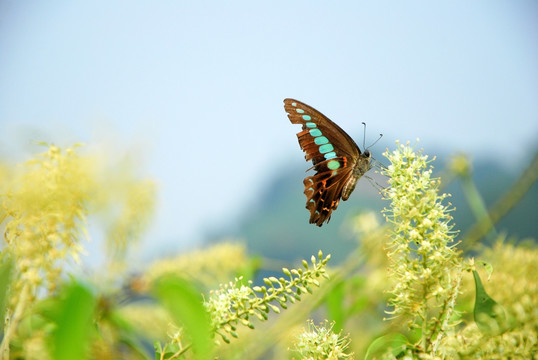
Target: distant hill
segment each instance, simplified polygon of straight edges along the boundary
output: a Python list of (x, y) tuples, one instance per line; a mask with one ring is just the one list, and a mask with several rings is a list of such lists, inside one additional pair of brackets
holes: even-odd
[[(305, 208), (305, 199), (302, 182), (307, 163), (298, 163), (275, 172), (275, 177), (258, 197), (256, 202), (248, 205), (244, 212), (236, 230), (217, 229), (207, 236), (206, 242), (214, 242), (226, 237), (246, 239), (250, 253), (263, 255), (270, 258), (290, 261), (307, 258), (321, 249), (326, 253), (331, 253), (335, 263), (345, 258), (350, 251), (355, 248), (356, 237), (351, 230), (349, 219), (359, 212), (369, 210), (379, 213), (379, 222), (385, 222), (379, 211), (389, 203), (382, 200), (378, 190), (365, 179), (361, 179), (349, 200), (341, 203), (332, 216), (331, 222), (320, 228), (308, 223), (309, 213)], [(535, 184), (523, 200), (496, 226), (499, 232), (505, 231), (511, 236), (515, 236), (521, 239), (527, 237), (538, 238), (538, 188)], [(490, 162), (473, 162), (473, 174), (478, 188), (488, 206), (496, 202), (512, 185), (519, 173), (510, 173), (496, 163)], [(473, 224), (475, 220), (463, 196), (459, 182), (457, 180), (443, 191), (453, 194), (449, 201), (458, 209), (454, 213), (455, 228), (463, 232)], [(435, 171), (442, 170), (448, 157), (443, 156), (434, 162)], [(372, 172), (368, 174), (382, 184), (383, 178)], [(522, 163), (521, 169), (527, 165)]]

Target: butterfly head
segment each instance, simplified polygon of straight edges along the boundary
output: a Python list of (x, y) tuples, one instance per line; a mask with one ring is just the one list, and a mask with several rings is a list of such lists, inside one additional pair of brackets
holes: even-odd
[(362, 176), (372, 168), (372, 155), (370, 151), (366, 149), (361, 153), (356, 161), (353, 171), (354, 175), (358, 177), (358, 178)]

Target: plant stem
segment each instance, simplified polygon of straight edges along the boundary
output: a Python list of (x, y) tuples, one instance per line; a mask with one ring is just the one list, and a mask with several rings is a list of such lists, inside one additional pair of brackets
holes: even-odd
[(468, 173), (462, 177), (462, 188), (463, 192), (472, 211), (475, 217), (478, 222), (483, 222), (490, 230), (486, 235), (488, 240), (492, 243), (497, 237), (497, 233), (494, 227), (494, 223), (491, 219), (484, 201), (476, 186), (476, 185), (472, 178), (471, 174)]
[(503, 196), (500, 200), (491, 207), (489, 211), (489, 215), (487, 219), (483, 219), (475, 224), (463, 237), (466, 240), (461, 243), (464, 251), (470, 250), (474, 244), (490, 230), (489, 224), (495, 224), (513, 208), (531, 188), (538, 179), (538, 153), (536, 153), (532, 161), (515, 183)]
[(10, 342), (21, 319), (23, 311), (27, 304), (27, 300), (29, 293), (29, 285), (25, 284), (23, 288), (15, 309), (11, 316), (6, 316), (4, 336), (1, 343), (0, 348), (0, 360), (10, 360)]

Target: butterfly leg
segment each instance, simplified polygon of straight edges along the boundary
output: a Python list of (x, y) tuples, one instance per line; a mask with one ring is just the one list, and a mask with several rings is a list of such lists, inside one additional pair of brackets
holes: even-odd
[(377, 181), (370, 177), (366, 175), (364, 177), (369, 181), (372, 186), (381, 192), (385, 191), (387, 188), (379, 184)]
[(373, 158), (371, 159), (373, 167), (375, 167), (380, 170), (384, 170), (385, 171), (389, 169), (384, 165), (384, 164), (377, 160)]

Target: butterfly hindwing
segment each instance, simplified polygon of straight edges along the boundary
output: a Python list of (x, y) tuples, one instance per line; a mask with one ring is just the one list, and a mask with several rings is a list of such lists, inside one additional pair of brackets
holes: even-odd
[[(321, 169), (315, 175), (306, 177), (303, 182), (305, 188), (304, 192), (307, 198), (306, 208), (311, 212), (310, 223), (315, 223), (320, 227), (325, 221), (329, 222), (332, 211), (337, 208), (341, 198), (344, 185), (351, 176), (352, 168), (345, 165), (348, 159), (344, 157), (340, 157), (333, 160), (341, 162), (342, 166), (339, 170)], [(327, 164), (320, 163), (320, 169)]]
[(304, 192), (307, 198), (306, 208), (311, 212), (310, 223), (314, 223), (319, 226), (330, 220), (331, 214), (337, 207), (344, 191), (346, 196), (342, 199), (346, 201), (352, 189), (345, 191), (351, 182), (353, 187), (356, 181), (355, 175), (353, 170), (357, 161), (361, 156), (360, 150), (352, 138), (337, 125), (317, 110), (299, 101), (292, 99), (284, 99), (285, 109), (291, 122), (302, 125), (302, 131), (297, 134), (298, 140), (307, 161), (312, 161), (315, 174), (304, 179), (305, 188)]

